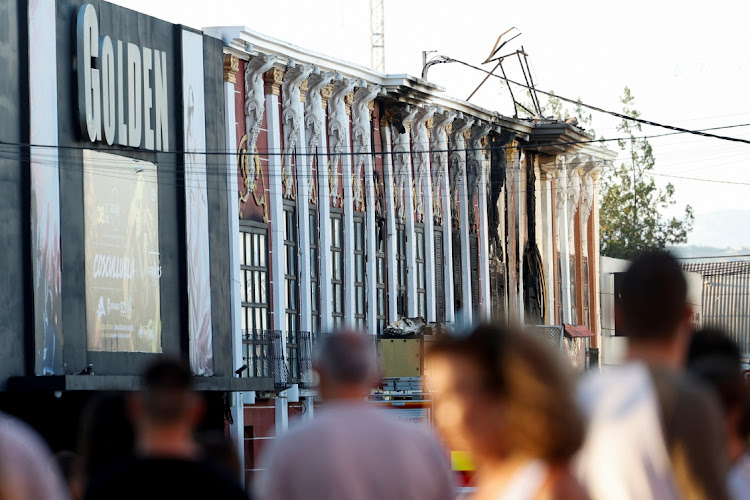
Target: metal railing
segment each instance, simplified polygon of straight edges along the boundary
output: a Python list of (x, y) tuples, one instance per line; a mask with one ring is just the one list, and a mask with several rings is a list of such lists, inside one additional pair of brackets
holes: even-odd
[(292, 382), (286, 360), (284, 354), (285, 350), (284, 341), (281, 331), (274, 331), (273, 334), (272, 353), (273, 359), (273, 369), (274, 385), (277, 390), (284, 390), (290, 388), (293, 382)]
[(261, 330), (255, 329), (251, 330), (243, 331), (243, 363), (248, 367), (239, 375), (243, 377), (268, 378), (274, 377), (273, 362), (273, 343), (274, 335), (280, 332), (269, 330)]
[(320, 341), (331, 333), (326, 332), (298, 332), (298, 363), (299, 383), (302, 388), (311, 388), (316, 385), (313, 367), (313, 357), (316, 347)]

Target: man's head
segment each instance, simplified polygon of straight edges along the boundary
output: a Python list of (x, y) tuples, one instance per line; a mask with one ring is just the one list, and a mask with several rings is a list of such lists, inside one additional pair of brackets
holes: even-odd
[(690, 326), (691, 309), (687, 303), (687, 284), (679, 263), (669, 253), (662, 251), (652, 251), (641, 254), (634, 260), (625, 274), (621, 288), (621, 300), (616, 314), (623, 324), (630, 339), (637, 341), (652, 341), (670, 343), (680, 334), (688, 335)]
[(378, 370), (371, 341), (364, 334), (347, 331), (334, 334), (323, 339), (316, 356), (314, 365), (319, 377), (319, 387), (321, 396), (326, 400), (350, 400), (363, 399), (377, 380), (378, 376)]
[(135, 401), (134, 409), (136, 424), (140, 426), (147, 426), (152, 429), (169, 428), (180, 428), (193, 430), (203, 416), (204, 407), (201, 399), (192, 389), (190, 370), (183, 363), (177, 360), (163, 358), (148, 367), (142, 377), (142, 390)]

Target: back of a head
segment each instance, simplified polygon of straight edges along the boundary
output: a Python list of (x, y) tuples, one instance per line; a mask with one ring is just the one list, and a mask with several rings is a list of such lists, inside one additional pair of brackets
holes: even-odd
[(144, 417), (155, 424), (168, 424), (177, 421), (186, 416), (189, 411), (193, 395), (190, 371), (185, 364), (178, 360), (166, 358), (161, 358), (148, 367), (142, 376)]
[(315, 368), (327, 382), (339, 385), (358, 386), (364, 386), (373, 382), (377, 374), (377, 366), (374, 356), (372, 344), (365, 334), (348, 331), (343, 331), (325, 337), (317, 350), (315, 358)]
[(688, 351), (687, 361), (688, 365), (692, 364), (709, 357), (720, 357), (725, 359), (729, 363), (735, 366), (739, 370), (741, 362), (741, 353), (738, 344), (733, 340), (723, 331), (717, 328), (711, 327), (706, 328), (702, 328), (692, 335)]
[(706, 328), (700, 330), (693, 335), (688, 352), (688, 367), (689, 371), (711, 387), (719, 398), (725, 412), (733, 410), (744, 410), (747, 389), (741, 373), (741, 356), (739, 346), (724, 332), (715, 328)]
[(669, 340), (673, 338), (685, 316), (687, 305), (687, 282), (677, 260), (666, 251), (650, 251), (642, 254), (635, 259), (626, 272), (622, 282), (620, 299), (622, 319), (628, 336), (633, 339), (656, 340)]

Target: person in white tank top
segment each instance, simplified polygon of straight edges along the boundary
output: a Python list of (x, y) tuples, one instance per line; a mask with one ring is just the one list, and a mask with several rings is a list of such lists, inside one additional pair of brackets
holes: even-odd
[(568, 461), (578, 449), (583, 439), (584, 430), (582, 420), (574, 401), (571, 381), (561, 359), (535, 340), (516, 331), (496, 326), (480, 326), (466, 337), (440, 336), (433, 344), (427, 356), (429, 374), (426, 378), (427, 389), (433, 394), (436, 427), (452, 449), (468, 452), (476, 462), (477, 470), (473, 500), (583, 500), (589, 497), (568, 469)]

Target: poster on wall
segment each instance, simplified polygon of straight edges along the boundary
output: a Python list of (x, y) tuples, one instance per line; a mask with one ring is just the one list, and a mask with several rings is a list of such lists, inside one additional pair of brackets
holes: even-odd
[(63, 367), (62, 356), (63, 343), (61, 305), (60, 202), (59, 167), (57, 148), (58, 143), (57, 86), (56, 64), (49, 64), (48, 55), (56, 50), (55, 3), (31, 0), (28, 7), (29, 29), (29, 74), (34, 76), (29, 82), (30, 120), (30, 143), (41, 146), (31, 148), (31, 221), (34, 310), (35, 352), (35, 374), (47, 375), (60, 373)]
[(158, 230), (158, 189), (156, 164), (86, 149), (83, 154), (84, 166), (85, 253), (86, 308), (88, 351), (161, 353), (160, 281), (161, 273)]
[(213, 372), (210, 272), (209, 233), (208, 218), (208, 198), (206, 168), (205, 104), (204, 100), (203, 35), (183, 29), (182, 36), (183, 96), (185, 158), (185, 181), (188, 283), (189, 341), (191, 371), (196, 375), (211, 376)]

